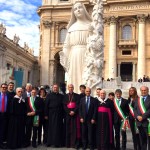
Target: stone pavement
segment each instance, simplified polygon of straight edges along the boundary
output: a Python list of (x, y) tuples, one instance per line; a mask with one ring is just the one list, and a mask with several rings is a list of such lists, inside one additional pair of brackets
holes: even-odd
[[(76, 150), (72, 148), (56, 148), (46, 147), (43, 145), (41, 145), (36, 148), (34, 148), (30, 147), (21, 149), (22, 150)], [(128, 130), (127, 133), (127, 150), (133, 150), (132, 136), (130, 130)]]

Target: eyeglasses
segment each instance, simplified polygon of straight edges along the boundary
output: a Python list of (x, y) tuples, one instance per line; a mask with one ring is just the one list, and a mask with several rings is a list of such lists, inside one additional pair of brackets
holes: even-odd
[(7, 87), (2, 87), (3, 89), (7, 89)]
[(22, 93), (22, 91), (18, 91), (18, 93)]

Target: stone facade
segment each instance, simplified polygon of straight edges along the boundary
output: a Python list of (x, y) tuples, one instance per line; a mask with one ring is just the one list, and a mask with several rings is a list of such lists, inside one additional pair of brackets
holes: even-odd
[[(13, 40), (9, 39), (5, 33), (7, 32), (2, 32), (4, 28), (4, 27), (1, 23), (0, 28), (0, 84), (5, 82), (8, 83), (11, 81), (15, 83), (16, 83), (17, 85), (24, 86), (27, 82), (29, 82), (35, 86), (39, 85), (39, 73), (38, 58), (33, 55), (33, 51), (25, 44), (25, 48), (21, 47), (18, 43), (19, 41), (19, 37), (15, 35)], [(19, 73), (19, 74), (15, 76), (15, 74)], [(18, 80), (17, 77), (21, 79)], [(18, 81), (19, 82), (18, 84), (17, 84)], [(22, 81), (22, 85), (20, 83), (21, 83)], [(16, 76), (16, 80), (15, 78)]]
[[(143, 78), (143, 75), (150, 76), (150, 51), (149, 53), (150, 45), (150, 16), (149, 12), (150, 8), (150, 4), (149, 0), (103, 0), (104, 4), (104, 23), (105, 21), (104, 30), (104, 65), (102, 74), (103, 74), (104, 79), (117, 77), (121, 76), (122, 81), (136, 81), (140, 78)], [(62, 50), (63, 40), (64, 40), (68, 22), (70, 18), (70, 14), (72, 5), (76, 0), (43, 0), (42, 6), (38, 9), (38, 13), (40, 17), (40, 59), (41, 71), (40, 78), (41, 84), (50, 84), (64, 82), (64, 77), (65, 73), (62, 67), (59, 62), (59, 57), (58, 53)], [(89, 0), (81, 0), (85, 5), (91, 15), (93, 6)]]

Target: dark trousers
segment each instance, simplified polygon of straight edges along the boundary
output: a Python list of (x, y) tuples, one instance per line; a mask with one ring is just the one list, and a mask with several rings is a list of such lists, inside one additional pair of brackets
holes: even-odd
[(131, 129), (133, 142), (134, 148), (134, 150), (141, 150), (140, 141), (139, 136), (140, 135), (136, 133), (135, 128), (135, 120), (133, 118), (129, 118), (130, 127)]
[(43, 125), (43, 143), (46, 144), (47, 143), (48, 129), (48, 120), (44, 119), (43, 123), (42, 127)]
[(121, 122), (117, 123), (114, 124), (115, 132), (115, 139), (116, 147), (115, 145), (116, 149), (116, 150), (120, 150), (120, 132), (121, 130), (122, 140), (122, 149), (126, 149), (126, 143), (127, 139), (126, 135), (126, 131), (124, 131), (120, 129), (121, 125)]
[(6, 113), (0, 113), (0, 145), (2, 145), (5, 141), (6, 143), (8, 129), (8, 117)]
[(33, 126), (33, 132), (32, 141), (32, 145), (36, 145), (37, 134), (38, 132), (39, 127), (35, 126)]
[(148, 136), (147, 132), (148, 134), (148, 128), (147, 127), (139, 126), (138, 129), (139, 129), (139, 133), (141, 146), (141, 150), (147, 150), (147, 143), (148, 145), (148, 150), (150, 150), (150, 136)]
[(25, 141), (26, 145), (30, 145), (31, 143), (31, 137), (32, 131), (33, 121), (32, 117), (28, 117), (26, 120), (26, 128), (25, 126), (26, 130), (25, 137)]
[(93, 135), (93, 129), (94, 125), (90, 124), (92, 123), (85, 122), (83, 123), (82, 124), (82, 140), (83, 148), (86, 148), (87, 146), (87, 144), (90, 148), (94, 148), (93, 141), (94, 136)]

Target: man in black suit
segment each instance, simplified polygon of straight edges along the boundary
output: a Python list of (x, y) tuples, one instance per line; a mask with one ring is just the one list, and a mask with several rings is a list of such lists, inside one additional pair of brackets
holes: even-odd
[[(140, 141), (141, 145), (141, 150), (147, 150), (147, 141), (148, 143), (148, 150), (150, 149), (150, 135), (148, 135), (148, 127), (149, 121), (148, 121), (150, 117), (150, 101), (149, 88), (145, 86), (142, 86), (140, 89), (141, 93), (141, 97), (136, 101), (135, 102), (134, 112), (136, 120), (137, 126), (139, 130)], [(147, 111), (143, 112), (141, 110), (140, 99), (141, 101), (144, 105), (143, 108), (144, 106), (146, 110)]]
[(31, 97), (27, 97), (25, 100), (26, 100), (27, 107), (27, 111), (26, 128), (26, 145), (25, 145), (26, 147), (30, 145), (31, 136), (32, 130), (32, 126), (33, 128), (32, 145), (35, 149), (37, 147), (36, 145), (36, 141), (38, 128), (40, 125), (40, 120), (42, 120), (42, 116), (43, 116), (42, 114), (44, 109), (44, 105), (43, 100), (39, 97), (35, 96), (37, 95), (37, 91), (34, 87), (31, 92)]
[(25, 91), (22, 95), (23, 99), (27, 99), (26, 98), (31, 96), (32, 85), (29, 83), (27, 83), (26, 86)]
[(81, 99), (79, 109), (80, 122), (82, 123), (82, 139), (83, 149), (85, 150), (89, 144), (90, 150), (94, 150), (94, 146), (93, 142), (94, 143), (93, 139), (94, 137), (93, 132), (94, 134), (93, 129), (93, 125), (95, 124), (97, 108), (96, 105), (96, 100), (92, 97), (90, 96), (91, 92), (91, 89), (87, 87), (85, 91), (86, 96)]
[[(115, 130), (116, 150), (120, 150), (120, 132), (121, 130), (122, 140), (122, 150), (126, 150), (126, 144), (127, 140), (126, 133), (126, 129), (120, 129), (121, 127), (122, 120), (125, 120), (121, 117), (123, 116), (120, 116), (119, 111), (120, 110), (122, 111), (125, 117), (127, 117), (129, 113), (129, 110), (128, 101), (120, 96), (122, 96), (122, 91), (119, 89), (118, 88), (115, 92), (115, 95), (116, 99), (114, 101), (114, 107), (115, 105), (114, 114), (114, 126)], [(118, 108), (119, 108), (118, 110), (116, 106), (115, 103), (118, 103), (119, 107)]]
[(9, 115), (8, 117), (9, 108), (8, 108), (10, 100), (7, 94), (7, 85), (6, 83), (2, 83), (1, 85), (0, 100), (0, 149), (6, 148), (6, 143), (7, 139), (6, 139), (8, 128), (8, 119)]

